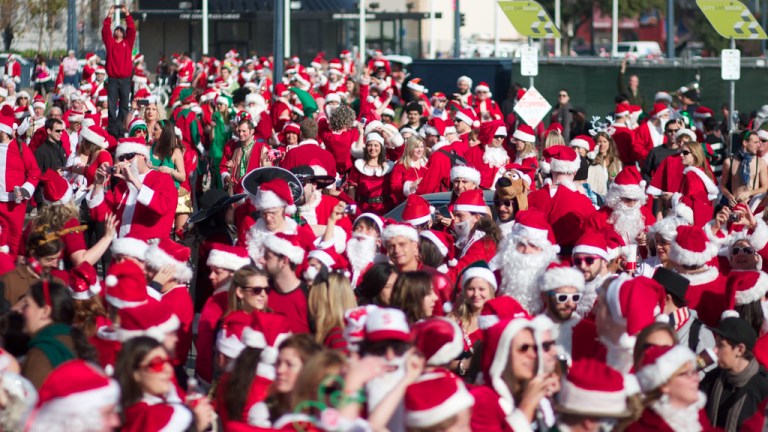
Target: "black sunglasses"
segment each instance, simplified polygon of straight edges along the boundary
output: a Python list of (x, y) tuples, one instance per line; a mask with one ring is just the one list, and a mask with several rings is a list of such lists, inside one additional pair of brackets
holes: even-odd
[(65, 130), (63, 129), (52, 129), (52, 132), (59, 133), (61, 133)]
[(253, 286), (249, 287), (247, 286), (243, 286), (245, 287), (240, 287), (243, 291), (247, 292), (251, 292), (254, 295), (259, 295), (263, 293), (267, 293), (267, 295), (270, 291), (270, 287), (268, 286)]
[(753, 248), (745, 246), (746, 247), (733, 247), (731, 250), (731, 255), (737, 255), (741, 253), (745, 254), (746, 255), (753, 255), (755, 254), (755, 250)]
[(592, 256), (588, 256), (586, 257), (573, 257), (572, 260), (574, 264), (574, 265), (579, 266), (583, 263), (585, 263), (588, 265), (592, 265), (596, 261), (597, 257)]
[(130, 153), (124, 154), (118, 157), (118, 161), (122, 162), (128, 160), (132, 160), (135, 156), (136, 158), (137, 153), (133, 152), (135, 153)]
[(674, 134), (678, 132), (680, 130), (678, 129), (671, 129), (667, 130), (667, 133), (670, 134)]
[(516, 348), (517, 352), (521, 353), (525, 353), (531, 350), (536, 350), (536, 345), (534, 344), (523, 344)]
[(681, 153), (683, 156), (687, 156), (691, 154), (691, 151), (689, 150), (685, 150), (681, 151)]
[(555, 341), (551, 340), (550, 341), (546, 341), (542, 343), (542, 348), (544, 352), (549, 352), (551, 349), (556, 343)]
[(494, 202), (495, 206), (500, 207), (506, 207), (511, 208), (513, 205), (513, 201), (511, 198), (510, 200), (496, 201)]
[(558, 303), (565, 303), (569, 300), (574, 301), (572, 302), (577, 303), (580, 301), (582, 294), (580, 293), (556, 293), (551, 290), (548, 294), (556, 299)]

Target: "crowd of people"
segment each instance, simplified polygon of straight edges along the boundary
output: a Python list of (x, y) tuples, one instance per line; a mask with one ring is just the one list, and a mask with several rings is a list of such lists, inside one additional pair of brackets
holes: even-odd
[(622, 63), (613, 112), (589, 118), (563, 88), (549, 119), (527, 126), (512, 110), (527, 90), (517, 85), (503, 104), (494, 100), (490, 86), (460, 75), (453, 90), (430, 92), (426, 82), (389, 63), (379, 50), (362, 66), (346, 50), (330, 60), (320, 54), (305, 66), (297, 56), (286, 60), (284, 76), (272, 76), (273, 59), (228, 52), (223, 58), (175, 56), (157, 73), (167, 75), (172, 91), (167, 105), (153, 95), (143, 56), (131, 56), (137, 29), (125, 6), (125, 27), (113, 26), (114, 6), (103, 23), (106, 62), (90, 53), (81, 72), (72, 52), (50, 87), (17, 92), (16, 67), (9, 61), (0, 95), (0, 261), (2, 333), (0, 356), (0, 429), (39, 431), (235, 431), (298, 430), (339, 431), (764, 431), (768, 394), (768, 211), (768, 105), (737, 121), (737, 134), (727, 134), (727, 116), (700, 105), (696, 86), (647, 97)]

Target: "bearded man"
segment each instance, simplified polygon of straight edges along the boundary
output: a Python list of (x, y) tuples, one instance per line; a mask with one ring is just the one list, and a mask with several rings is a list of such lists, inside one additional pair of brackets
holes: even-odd
[(469, 149), (465, 155), (467, 160), (468, 164), (478, 170), (481, 175), (480, 187), (484, 189), (491, 189), (495, 183), (505, 171), (503, 167), (511, 161), (508, 153), (503, 144), (507, 137), (507, 130), (502, 120), (496, 120), (483, 125), (483, 145), (476, 146)]
[(560, 247), (556, 244), (551, 226), (546, 221), (546, 216), (538, 210), (526, 210), (518, 212), (516, 216), (516, 222), (511, 231), (511, 235), (505, 237), (499, 246), (497, 253), (490, 263), (491, 270), (500, 270), (501, 282), (499, 289), (500, 295), (510, 296), (517, 300), (530, 314), (535, 314), (543, 308), (537, 281), (551, 263), (556, 262)]
[(351, 276), (351, 284), (354, 289), (361, 280), (364, 274), (377, 260), (377, 256), (383, 260), (387, 259), (380, 254), (381, 246), (381, 233), (384, 228), (384, 224), (380, 217), (371, 213), (363, 213), (355, 219), (353, 226), (351, 238), (347, 241), (346, 248), (346, 256), (350, 264)]
[(635, 166), (626, 166), (616, 177), (614, 182), (610, 187), (605, 200), (606, 204), (591, 216), (586, 226), (600, 232), (611, 229), (621, 236), (626, 244), (636, 244), (640, 246), (646, 246), (646, 233), (649, 227), (654, 224), (656, 220), (651, 211), (645, 206), (647, 199), (645, 188), (646, 183)]

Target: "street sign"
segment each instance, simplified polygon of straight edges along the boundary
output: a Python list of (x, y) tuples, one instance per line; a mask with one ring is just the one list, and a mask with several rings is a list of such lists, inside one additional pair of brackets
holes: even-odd
[(524, 76), (534, 77), (538, 75), (538, 47), (526, 46), (521, 49), (521, 75)]
[(722, 80), (740, 80), (740, 51), (737, 49), (723, 49), (721, 52), (721, 76)]
[(534, 87), (530, 87), (525, 93), (523, 97), (518, 101), (514, 108), (514, 112), (527, 124), (533, 128), (537, 126), (551, 110), (551, 106), (545, 98)]
[(508, 1), (500, 0), (498, 3), (507, 18), (517, 31), (522, 35), (533, 38), (561, 38), (560, 31), (555, 25), (545, 9), (540, 4), (535, 1)]
[(697, 5), (714, 28), (720, 35), (726, 38), (743, 39), (763, 40), (768, 38), (761, 26), (756, 20), (745, 4), (738, 0), (696, 0)]

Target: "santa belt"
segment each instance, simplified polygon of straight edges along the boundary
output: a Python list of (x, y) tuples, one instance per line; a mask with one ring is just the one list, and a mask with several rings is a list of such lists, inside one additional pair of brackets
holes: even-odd
[(366, 200), (368, 204), (378, 204), (383, 203), (384, 197), (382, 196), (379, 196), (375, 197), (371, 197)]

